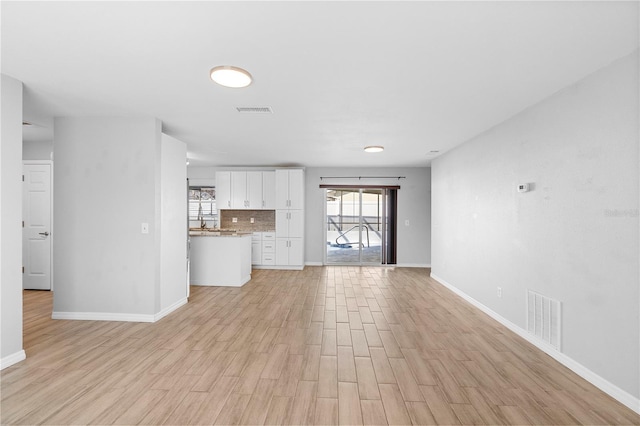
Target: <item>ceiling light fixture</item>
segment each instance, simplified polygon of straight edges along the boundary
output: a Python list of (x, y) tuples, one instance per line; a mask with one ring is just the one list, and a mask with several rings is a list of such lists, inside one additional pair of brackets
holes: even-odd
[(383, 146), (368, 146), (364, 148), (364, 152), (373, 153), (381, 152), (385, 149), (384, 148)]
[(249, 86), (252, 82), (252, 77), (250, 73), (243, 69), (235, 66), (224, 65), (222, 66), (217, 66), (211, 69), (210, 74), (210, 78), (215, 82), (223, 86), (233, 88), (241, 88)]

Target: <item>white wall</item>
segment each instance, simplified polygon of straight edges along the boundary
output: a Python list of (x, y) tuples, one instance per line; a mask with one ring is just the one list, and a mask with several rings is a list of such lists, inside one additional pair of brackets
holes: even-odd
[[(351, 184), (359, 182), (353, 179), (336, 179), (321, 181), (319, 177), (374, 176), (406, 176), (406, 179), (397, 180), (387, 179), (360, 181), (361, 184), (399, 185), (398, 200), (397, 265), (402, 266), (429, 266), (431, 262), (431, 168), (306, 168), (305, 173), (306, 196), (305, 215), (305, 263), (319, 264), (323, 262), (326, 245), (324, 233), (324, 205), (325, 201), (324, 190), (318, 187), (322, 184)], [(409, 227), (405, 226), (405, 220), (409, 220)]]
[(0, 368), (4, 368), (24, 359), (22, 332), (22, 229), (21, 225), (22, 215), (22, 96), (22, 83), (2, 74), (0, 90), (1, 96), (0, 188), (0, 355)]
[[(117, 118), (67, 117), (55, 119), (54, 132), (54, 234), (54, 313), (69, 313), (77, 317), (80, 313), (138, 315), (155, 314), (156, 267), (159, 253), (156, 249), (156, 214), (157, 180), (156, 169), (160, 147), (160, 124), (155, 118)], [(149, 234), (141, 234), (142, 222), (149, 224)]]
[[(556, 94), (435, 160), (432, 166), (433, 213), (432, 268), (433, 274), (521, 328), (526, 329), (525, 291), (531, 289), (562, 302), (562, 353), (616, 387), (633, 398), (640, 398), (639, 299), (639, 160), (638, 53), (632, 55), (622, 59)], [(534, 183), (533, 191), (526, 193), (516, 193), (516, 184), (525, 182)], [(503, 297), (497, 298), (497, 286), (502, 287)]]
[(52, 160), (53, 149), (53, 145), (51, 141), (34, 141), (28, 142), (24, 141), (22, 148), (22, 160)]
[(186, 144), (162, 133), (161, 148), (161, 240), (160, 305), (155, 311), (162, 311), (177, 303), (181, 303), (187, 296), (187, 250), (186, 246), (187, 230)]

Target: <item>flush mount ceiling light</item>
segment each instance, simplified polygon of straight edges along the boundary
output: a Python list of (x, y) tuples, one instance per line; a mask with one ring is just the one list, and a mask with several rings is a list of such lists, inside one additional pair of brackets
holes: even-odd
[(373, 153), (381, 152), (385, 149), (384, 148), (383, 146), (368, 146), (364, 148), (364, 152)]
[(241, 88), (246, 87), (251, 84), (252, 80), (251, 74), (244, 69), (233, 66), (226, 65), (222, 66), (217, 66), (211, 69), (210, 76), (213, 81), (223, 86), (233, 88)]

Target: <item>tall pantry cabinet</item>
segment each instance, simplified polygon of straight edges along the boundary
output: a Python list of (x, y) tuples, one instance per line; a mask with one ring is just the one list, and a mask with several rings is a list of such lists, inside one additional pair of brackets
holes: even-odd
[(278, 169), (275, 174), (276, 188), (276, 264), (302, 270), (304, 264), (304, 171), (300, 169)]

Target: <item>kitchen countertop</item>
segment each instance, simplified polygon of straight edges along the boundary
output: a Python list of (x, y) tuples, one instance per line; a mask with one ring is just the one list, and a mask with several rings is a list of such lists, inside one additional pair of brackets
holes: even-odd
[(232, 229), (208, 229), (192, 228), (188, 231), (190, 236), (199, 236), (222, 237), (238, 237), (252, 235), (252, 232), (248, 232), (240, 231)]

